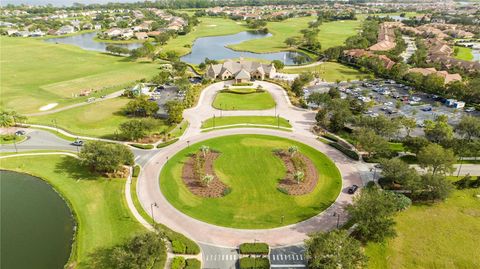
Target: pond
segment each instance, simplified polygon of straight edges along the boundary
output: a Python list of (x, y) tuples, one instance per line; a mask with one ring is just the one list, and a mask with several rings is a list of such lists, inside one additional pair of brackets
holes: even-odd
[(59, 43), (64, 44), (75, 45), (81, 48), (86, 50), (90, 50), (104, 52), (106, 51), (106, 47), (110, 44), (121, 47), (124, 47), (131, 50), (137, 48), (142, 47), (143, 43), (117, 43), (99, 42), (94, 40), (97, 34), (96, 32), (88, 32), (90, 33), (85, 33), (77, 35), (51, 38), (45, 39), (46, 42), (53, 43)]
[(60, 195), (46, 182), (38, 178), (25, 174), (8, 171), (0, 171), (1, 219), (1, 268), (18, 269), (28, 268), (45, 269), (62, 269), (69, 259), (74, 231), (74, 221), (69, 208)]
[(297, 52), (286, 52), (264, 53), (257, 53), (237, 51), (227, 48), (228, 45), (238, 44), (249, 40), (270, 37), (271, 34), (260, 33), (247, 31), (231, 35), (206, 37), (196, 39), (192, 47), (191, 53), (180, 58), (182, 61), (194, 64), (198, 64), (202, 62), (207, 58), (215, 60), (220, 60), (238, 58), (242, 57), (245, 58), (252, 58), (268, 60), (270, 61), (275, 60), (281, 60), (287, 65), (295, 65), (297, 56), (304, 56), (309, 62), (310, 60), (306, 54)]

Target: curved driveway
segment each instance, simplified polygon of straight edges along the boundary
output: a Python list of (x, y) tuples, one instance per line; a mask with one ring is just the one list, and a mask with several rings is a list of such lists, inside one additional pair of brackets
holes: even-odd
[[(187, 235), (198, 242), (220, 246), (235, 247), (241, 243), (256, 240), (268, 243), (272, 246), (282, 246), (302, 243), (309, 233), (331, 229), (337, 226), (337, 219), (333, 213), (340, 214), (340, 224), (347, 220), (344, 211), (345, 205), (351, 202), (352, 197), (345, 192), (345, 188), (353, 184), (361, 185), (362, 181), (356, 165), (352, 165), (352, 161), (336, 150), (316, 140), (316, 136), (309, 131), (314, 121), (315, 112), (297, 108), (292, 106), (285, 91), (277, 85), (265, 82), (256, 82), (254, 86), (260, 85), (272, 95), (277, 104), (276, 109), (256, 111), (222, 111), (223, 116), (238, 116), (243, 115), (272, 116), (276, 113), (289, 120), (293, 127), (294, 133), (277, 130), (252, 128), (226, 129), (203, 133), (200, 129), (202, 121), (215, 115), (220, 117), (220, 110), (214, 109), (211, 105), (217, 92), (223, 88), (224, 82), (219, 82), (208, 87), (202, 92), (197, 106), (184, 112), (184, 116), (190, 123), (189, 128), (177, 143), (163, 149), (148, 161), (138, 178), (137, 193), (140, 201), (146, 212), (151, 212), (153, 202), (157, 203), (158, 207), (153, 207), (153, 213), (155, 220)], [(292, 139), (306, 144), (326, 154), (335, 162), (343, 177), (341, 192), (332, 206), (318, 215), (302, 222), (278, 228), (257, 230), (237, 229), (222, 227), (210, 224), (197, 220), (182, 213), (172, 206), (161, 193), (159, 181), (160, 170), (169, 158), (188, 145), (212, 138), (234, 134), (260, 134), (277, 136)]]

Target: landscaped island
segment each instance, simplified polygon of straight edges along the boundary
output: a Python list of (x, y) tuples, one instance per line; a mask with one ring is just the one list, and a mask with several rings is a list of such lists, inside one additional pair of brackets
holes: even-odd
[[(206, 222), (218, 225), (239, 228), (271, 228), (294, 223), (307, 219), (316, 215), (333, 203), (339, 193), (341, 185), (341, 177), (339, 171), (331, 160), (322, 153), (306, 145), (288, 139), (262, 135), (233, 135), (203, 141), (185, 148), (170, 159), (161, 172), (160, 179), (161, 190), (169, 202), (179, 210), (190, 216)], [(213, 173), (230, 189), (228, 194), (212, 198), (202, 197), (193, 193), (185, 183), (182, 177), (182, 171), (192, 154), (202, 154), (201, 148), (208, 147), (219, 154), (213, 162)], [(316, 185), (308, 192), (293, 195), (282, 192), (279, 188), (279, 184), (287, 178), (287, 171), (292, 170), (287, 168), (284, 161), (276, 155), (276, 149), (287, 149), (293, 146), (299, 151), (293, 154), (303, 155), (310, 160), (318, 172)], [(295, 185), (303, 186), (308, 180), (304, 182), (294, 182)]]

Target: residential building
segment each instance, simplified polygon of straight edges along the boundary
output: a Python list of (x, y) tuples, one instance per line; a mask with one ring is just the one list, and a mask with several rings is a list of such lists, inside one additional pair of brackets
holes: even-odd
[(264, 80), (266, 78), (273, 78), (276, 74), (276, 69), (273, 64), (264, 64), (257, 62), (247, 61), (241, 60), (236, 62), (229, 60), (221, 64), (210, 65), (207, 69), (205, 76), (211, 79), (220, 79), (222, 80), (235, 79), (236, 83), (249, 81), (252, 79)]

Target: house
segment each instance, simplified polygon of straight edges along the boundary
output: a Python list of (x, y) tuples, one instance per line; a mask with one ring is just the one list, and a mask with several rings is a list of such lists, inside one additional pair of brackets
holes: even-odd
[(118, 28), (113, 28), (111, 29), (110, 29), (104, 32), (105, 35), (109, 37), (118, 37), (122, 35), (122, 30)]
[(249, 81), (252, 79), (264, 80), (266, 78), (271, 78), (275, 77), (276, 73), (276, 69), (273, 64), (263, 64), (258, 62), (246, 61), (241, 60), (236, 62), (228, 60), (222, 64), (210, 65), (207, 69), (205, 76), (211, 79), (219, 79), (223, 80), (234, 79), (236, 83)]
[(352, 50), (347, 50), (343, 52), (343, 56), (345, 57), (348, 62), (355, 63), (359, 58), (366, 57), (374, 57), (378, 59), (382, 62), (384, 67), (389, 70), (390, 69), (395, 65), (395, 62), (386, 56), (384, 55), (378, 55), (366, 50), (362, 49), (350, 49)]
[(408, 70), (408, 73), (419, 73), (425, 76), (432, 74), (434, 74), (443, 78), (444, 80), (444, 84), (447, 84), (454, 81), (462, 81), (462, 77), (458, 74), (451, 74), (446, 71), (438, 71), (434, 68), (412, 68)]
[(369, 50), (374, 51), (387, 51), (392, 49), (396, 47), (395, 38), (395, 33), (393, 28), (391, 28), (395, 25), (391, 25), (386, 23), (381, 23), (378, 35), (377, 43), (373, 45), (369, 48)]
[(144, 32), (138, 32), (134, 34), (136, 39), (140, 40), (144, 40), (148, 39), (148, 35)]
[(60, 29), (58, 29), (57, 34), (61, 35), (68, 34), (76, 32), (75, 31), (74, 27), (69, 25), (65, 25), (65, 26), (60, 27)]

